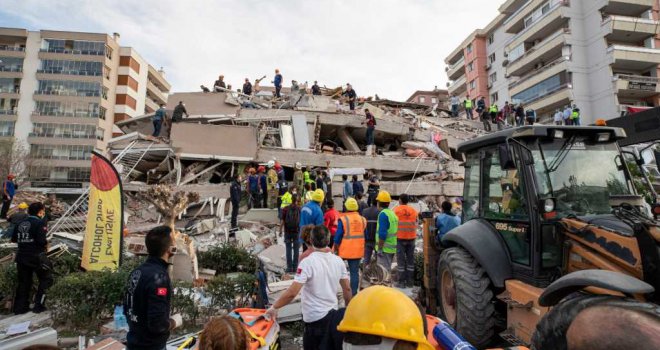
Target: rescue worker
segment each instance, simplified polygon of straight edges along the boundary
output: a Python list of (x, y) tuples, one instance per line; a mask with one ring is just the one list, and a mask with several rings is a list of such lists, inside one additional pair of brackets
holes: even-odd
[(476, 104), (477, 106), (476, 110), (478, 117), (481, 117), (483, 113), (484, 112), (486, 111), (486, 107), (485, 100), (483, 96), (481, 96), (477, 102)]
[(412, 300), (399, 290), (383, 286), (372, 286), (365, 289), (355, 296), (346, 309), (343, 320), (338, 325), (337, 330), (344, 333), (343, 345), (345, 349), (405, 349), (434, 350), (433, 346), (427, 341), (424, 319), (420, 310)]
[(571, 120), (571, 125), (581, 126), (580, 125), (580, 116), (581, 118), (580, 110), (577, 106), (576, 104), (573, 104), (570, 120)]
[(466, 113), (466, 119), (471, 120), (473, 117), (473, 112), (472, 114), (473, 108), (473, 102), (468, 95), (465, 99), (463, 103)]
[(377, 227), (376, 242), (377, 262), (390, 271), (394, 256), (396, 254), (397, 244), (398, 220), (396, 215), (389, 207), (391, 200), (391, 196), (387, 191), (381, 190), (376, 197), (376, 201), (380, 212), (378, 218)]
[(171, 235), (172, 229), (166, 226), (159, 226), (150, 230), (145, 239), (145, 243), (148, 253), (148, 257), (145, 262), (131, 272), (127, 281), (123, 304), (124, 310), (129, 328), (127, 336), (127, 349), (164, 349), (172, 329), (181, 325), (181, 315), (177, 314), (170, 317), (170, 311), (172, 292), (172, 288), (168, 271), (168, 262), (174, 254), (174, 240)]
[(259, 194), (260, 202), (260, 208), (266, 208), (268, 207), (267, 202), (268, 201), (267, 194), (268, 196), (267, 182), (268, 182), (266, 174), (266, 168), (262, 165), (258, 167), (259, 190), (260, 196)]
[(369, 172), (367, 176), (368, 178), (368, 185), (367, 192), (368, 196), (367, 203), (368, 205), (372, 205), (376, 203), (376, 196), (378, 195), (380, 188), (380, 183), (378, 177), (373, 172)]
[(160, 104), (159, 108), (155, 113), (152, 118), (152, 122), (154, 127), (154, 130), (152, 134), (153, 137), (159, 137), (162, 127), (163, 123), (165, 123), (166, 116), (166, 112), (164, 106), (164, 104)]
[(36, 202), (29, 205), (28, 212), (29, 217), (18, 224), (12, 235), (11, 241), (17, 243), (18, 247), (15, 260), (17, 268), (17, 285), (13, 308), (14, 315), (23, 314), (29, 312), (29, 296), (32, 289), (33, 274), (37, 274), (38, 282), (37, 290), (34, 298), (34, 306), (31, 312), (38, 313), (47, 310), (45, 306), (46, 290), (53, 284), (52, 269), (52, 264), (46, 255), (47, 247), (47, 226), (45, 220), (45, 206), (40, 202)]
[(365, 218), (367, 220), (367, 224), (365, 232), (365, 245), (364, 260), (363, 262), (365, 265), (370, 263), (372, 255), (375, 249), (376, 242), (377, 228), (378, 217), (380, 213), (380, 210), (376, 204), (374, 204), (364, 209), (362, 214)]
[(15, 181), (15, 175), (9, 174), (6, 179), (2, 184), (2, 208), (0, 211), (0, 219), (6, 219), (8, 211), (9, 210), (14, 196), (17, 188)]
[(415, 242), (417, 235), (417, 224), (418, 212), (412, 207), (408, 205), (410, 199), (408, 195), (404, 193), (399, 197), (400, 203), (393, 211), (397, 217), (398, 221), (397, 240), (397, 266), (398, 278), (397, 287), (401, 288), (412, 287), (414, 271), (414, 256)]
[[(487, 131), (491, 131), (490, 126), (490, 122), (496, 122), (497, 112), (498, 114), (499, 110), (497, 104), (492, 104), (489, 108), (488, 110), (489, 114), (489, 122)], [(486, 128), (486, 124), (484, 124), (485, 129)]]
[(352, 193), (356, 196), (359, 194), (365, 195), (364, 188), (362, 182), (361, 180), (360, 182), (357, 175), (353, 175), (352, 178), (352, 185), (353, 189)]
[(327, 207), (327, 209), (324, 214), (324, 224), (328, 229), (331, 235), (331, 240), (328, 247), (332, 248), (334, 243), (334, 239), (337, 228), (338, 222), (340, 216), (338, 211), (334, 207), (334, 200), (329, 197), (325, 199), (325, 203)]
[(297, 190), (297, 186), (295, 185), (291, 185), (286, 192), (282, 195), (280, 209), (283, 209), (287, 207), (292, 204), (293, 200), (292, 199), (293, 195), (296, 195), (298, 191)]
[[(301, 210), (300, 217), (300, 232), (302, 232), (303, 227), (307, 225), (313, 225), (315, 226), (324, 224), (324, 215), (320, 205), (325, 200), (325, 195), (323, 191), (319, 189), (311, 192), (311, 200), (305, 204)], [(303, 251), (307, 249), (305, 242), (302, 242), (304, 247)]]
[[(309, 184), (314, 186), (315, 182), (311, 177), (310, 173), (307, 168), (308, 167), (302, 167), (303, 175), (303, 177), (305, 185)], [(314, 187), (313, 189), (315, 189)]]
[(329, 323), (336, 318), (338, 305), (337, 294), (340, 285), (345, 305), (350, 305), (352, 295), (349, 283), (349, 275), (342, 260), (330, 252), (325, 251), (330, 239), (329, 232), (325, 226), (320, 225), (313, 228), (311, 234), (311, 241), (314, 251), (306, 258), (300, 262), (292, 284), (273, 305), (269, 308), (264, 316), (268, 319), (277, 319), (277, 310), (289, 304), (302, 289), (301, 303), (304, 326), (303, 341), (303, 349), (308, 350), (316, 350), (324, 348), (328, 341)]
[(282, 173), (278, 173), (278, 180), (276, 185), (277, 189), (277, 201), (276, 206), (278, 210), (278, 218), (281, 218), (281, 210), (282, 202), (283, 202), (282, 198), (288, 191), (288, 184), (285, 179), (284, 176), (284, 172), (280, 172)]
[(18, 209), (9, 217), (7, 221), (10, 224), (7, 230), (3, 231), (1, 237), (7, 238), (11, 238), (15, 229), (18, 224), (29, 217), (27, 213), (28, 203), (23, 202), (18, 205)]
[(350, 285), (353, 296), (358, 292), (359, 280), (359, 268), (361, 259), (364, 257), (365, 247), (365, 233), (367, 222), (365, 218), (359, 215), (358, 211), (359, 207), (357, 201), (353, 198), (348, 198), (344, 203), (347, 213), (339, 218), (334, 240), (335, 246), (335, 250), (341, 258), (347, 261), (350, 275)]
[(238, 215), (241, 196), (242, 191), (240, 181), (241, 183), (241, 178), (239, 174), (234, 174), (232, 177), (232, 181), (230, 187), (230, 198), (232, 207), (231, 218), (230, 225), (231, 223), (231, 229), (235, 231), (237, 228), (237, 217)]
[(293, 181), (294, 183), (297, 188), (302, 190), (304, 187), (305, 181), (303, 172), (301, 169), (302, 167), (300, 162), (296, 162), (295, 165), (295, 170), (293, 176)]
[(277, 173), (274, 167), (276, 162), (272, 160), (267, 163), (268, 169), (266, 177), (267, 183), (266, 181), (267, 195), (267, 208), (272, 209), (276, 207), (277, 195), (278, 194), (277, 189), (277, 184), (278, 178)]
[(250, 195), (249, 208), (259, 208), (261, 205), (261, 201), (260, 176), (256, 174), (255, 168), (249, 168), (248, 173), (249, 173), (247, 181), (247, 188)]
[(282, 209), (280, 232), (280, 237), (283, 236), (286, 250), (287, 272), (289, 273), (293, 273), (298, 264), (300, 245), (299, 235), (300, 219), (301, 206), (300, 205), (300, 198), (297, 193), (290, 196), (291, 203)]

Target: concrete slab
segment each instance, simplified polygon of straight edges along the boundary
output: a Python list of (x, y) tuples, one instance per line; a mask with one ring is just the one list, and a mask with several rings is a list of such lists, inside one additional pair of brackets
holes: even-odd
[(255, 222), (278, 224), (279, 220), (277, 217), (278, 212), (277, 209), (250, 209), (243, 217), (241, 220)]
[(184, 158), (217, 159), (243, 161), (250, 161), (254, 159), (257, 149), (257, 130), (253, 127), (222, 125), (194, 124), (189, 123), (175, 123), (172, 128), (172, 133), (171, 137), (172, 145), (178, 155)]
[(305, 115), (300, 115), (296, 114), (291, 117), (292, 121), (292, 125), (294, 130), (295, 144), (295, 148), (300, 149), (310, 149), (310, 138), (307, 125), (307, 120)]
[(284, 148), (292, 149), (295, 148), (295, 143), (293, 127), (290, 125), (285, 124), (281, 124), (280, 127), (280, 137), (283, 149)]
[(211, 118), (223, 115), (235, 115), (239, 109), (239, 107), (225, 103), (228, 94), (223, 92), (215, 93), (191, 92), (187, 92), (185, 93), (174, 93), (170, 95), (168, 99), (167, 110), (172, 111), (177, 104), (181, 101), (185, 104), (186, 110), (191, 117), (206, 117)]

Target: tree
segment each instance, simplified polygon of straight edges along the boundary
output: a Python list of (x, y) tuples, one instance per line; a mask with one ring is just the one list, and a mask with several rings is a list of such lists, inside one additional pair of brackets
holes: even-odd
[(14, 174), (18, 180), (24, 180), (27, 178), (30, 167), (36, 164), (36, 160), (31, 155), (28, 145), (22, 141), (14, 139), (0, 141), (0, 178), (4, 179), (9, 174)]

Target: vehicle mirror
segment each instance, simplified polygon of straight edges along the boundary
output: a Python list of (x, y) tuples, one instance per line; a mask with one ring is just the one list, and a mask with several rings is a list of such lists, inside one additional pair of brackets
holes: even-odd
[(515, 170), (516, 166), (513, 158), (511, 150), (508, 144), (499, 144), (498, 147), (499, 156), (500, 164), (502, 170)]

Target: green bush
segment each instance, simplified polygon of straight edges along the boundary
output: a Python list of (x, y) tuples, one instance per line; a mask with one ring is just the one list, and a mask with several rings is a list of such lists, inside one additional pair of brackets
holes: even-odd
[(15, 263), (10, 263), (0, 266), (0, 300), (3, 300), (7, 298), (11, 298), (16, 289), (17, 285), (17, 271)]
[(75, 272), (59, 277), (49, 291), (49, 308), (52, 312), (52, 316), (55, 323), (73, 330), (84, 332), (96, 332), (105, 320), (112, 317), (115, 305), (122, 302), (125, 284), (131, 271), (138, 266), (141, 261), (137, 259), (126, 259), (123, 265), (115, 272), (108, 270), (101, 271)]
[(233, 244), (224, 244), (222, 245), (214, 246), (204, 252), (199, 252), (197, 254), (199, 265), (204, 268), (214, 269), (217, 275), (235, 272), (255, 273), (258, 267), (257, 258), (249, 253), (248, 251)]
[(179, 313), (182, 315), (183, 323), (182, 330), (189, 330), (195, 327), (199, 322), (201, 315), (199, 308), (192, 295), (193, 291), (193, 285), (189, 282), (178, 281), (173, 283), (173, 291), (171, 301), (171, 314), (175, 314)]
[(206, 283), (205, 295), (210, 298), (209, 310), (211, 314), (222, 309), (231, 310), (238, 307), (243, 307), (250, 306), (251, 297), (255, 289), (256, 276), (252, 274), (240, 273), (238, 275), (230, 277), (226, 276), (217, 276)]

